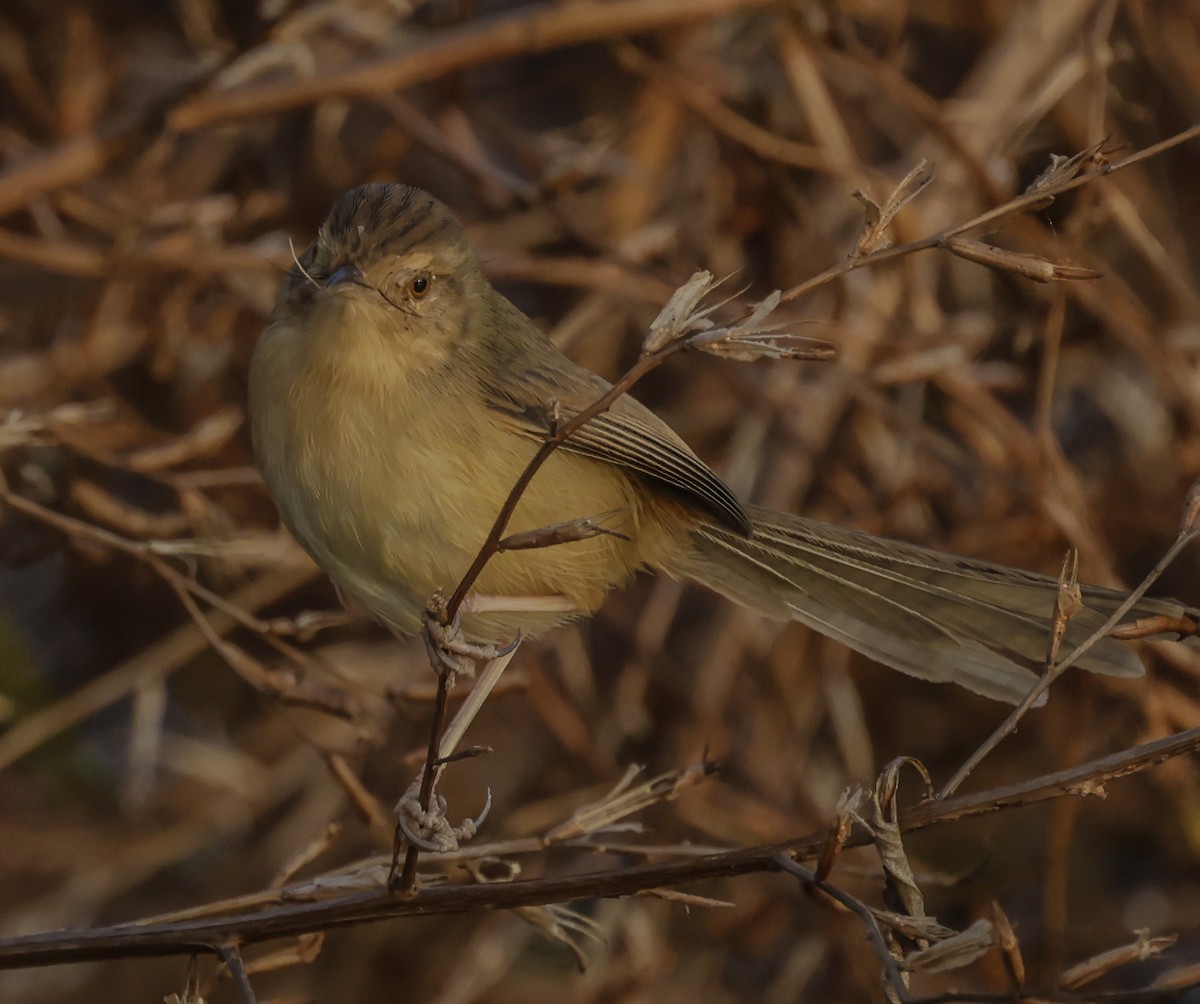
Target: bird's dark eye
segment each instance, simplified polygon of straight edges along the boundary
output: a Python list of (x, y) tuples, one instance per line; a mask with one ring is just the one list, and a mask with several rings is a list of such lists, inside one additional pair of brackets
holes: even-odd
[(421, 273), (414, 277), (410, 282), (409, 287), (410, 291), (414, 297), (419, 298), (423, 297), (429, 290), (431, 283), (431, 276), (425, 273)]

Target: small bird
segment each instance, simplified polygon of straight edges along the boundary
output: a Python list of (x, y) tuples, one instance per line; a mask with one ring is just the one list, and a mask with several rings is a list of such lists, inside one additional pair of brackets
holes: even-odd
[[(476, 556), (512, 486), (559, 416), (566, 419), (592, 405), (611, 385), (564, 356), (532, 321), (490, 285), (461, 223), (446, 206), (418, 188), (368, 183), (343, 195), (282, 285), (269, 323), (254, 351), (248, 383), (252, 438), (259, 469), (287, 527), (348, 598), (400, 635), (416, 632), (431, 594), (453, 589)], [(499, 644), (596, 611), (607, 593), (645, 568), (696, 581), (770, 618), (800, 621), (885, 665), (927, 680), (953, 682), (994, 699), (1016, 703), (1028, 692), (1045, 658), (1058, 587), (1054, 578), (948, 554), (742, 503), (663, 421), (626, 394), (557, 449), (530, 483), (511, 519), (508, 532), (529, 531), (589, 516), (612, 532), (557, 546), (496, 554), (476, 581), (475, 594), (509, 601), (509, 608), (463, 615), (465, 638)], [(1065, 645), (1077, 644), (1125, 599), (1120, 591), (1084, 586), (1083, 607), (1068, 623)], [(1086, 670), (1116, 676), (1139, 676), (1143, 665), (1129, 647), (1106, 638), (1081, 661)], [(1128, 620), (1160, 616), (1181, 624), (1200, 615), (1176, 601), (1140, 600)]]

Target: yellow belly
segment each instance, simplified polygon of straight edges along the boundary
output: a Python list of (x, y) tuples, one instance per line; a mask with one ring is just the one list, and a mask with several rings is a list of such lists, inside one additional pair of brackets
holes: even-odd
[[(451, 428), (410, 407), (400, 420), (368, 399), (339, 396), (336, 408), (326, 402), (319, 422), (307, 414), (302, 435), (285, 415), (269, 434), (286, 436), (294, 461), (264, 466), (264, 474), (287, 526), (350, 599), (397, 632), (410, 633), (418, 629), (420, 613), (433, 592), (452, 592), (475, 556), (507, 495), (538, 444), (503, 426), (481, 406), (458, 412)], [(507, 532), (530, 530), (581, 517), (602, 517), (604, 527), (626, 535), (631, 540), (605, 535), (553, 547), (494, 555), (482, 573), (473, 592), (489, 596), (561, 596), (579, 613), (591, 613), (610, 588), (626, 580), (639, 565), (636, 542), (639, 516), (634, 487), (618, 468), (561, 451), (552, 455), (527, 488)], [(509, 640), (517, 630), (535, 634), (573, 614), (520, 611), (463, 617), (467, 635), (493, 641)]]

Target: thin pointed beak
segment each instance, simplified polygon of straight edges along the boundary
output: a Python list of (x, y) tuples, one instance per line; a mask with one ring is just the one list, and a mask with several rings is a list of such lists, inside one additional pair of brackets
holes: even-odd
[(324, 288), (328, 290), (344, 283), (350, 283), (356, 285), (363, 285), (361, 270), (355, 265), (351, 264), (341, 267), (334, 272), (325, 280)]

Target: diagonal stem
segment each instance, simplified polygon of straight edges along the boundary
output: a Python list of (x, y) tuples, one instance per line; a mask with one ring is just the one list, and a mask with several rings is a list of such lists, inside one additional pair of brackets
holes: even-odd
[(938, 794), (938, 799), (945, 799), (952, 795), (984, 758), (1006, 737), (1014, 732), (1019, 722), (1045, 691), (1070, 667), (1114, 629), (1186, 546), (1200, 534), (1200, 529), (1193, 528), (1181, 531), (1171, 546), (1151, 571), (1104, 623), (1067, 656), (1049, 668), (1021, 702), (1013, 710), (1005, 720), (963, 764)]
[[(451, 687), (451, 673), (444, 669), (438, 673), (438, 684), (434, 712), (431, 718), (429, 739), (418, 798), (421, 809), (428, 811), (432, 801), (433, 788), (438, 771), (437, 766), (442, 733), (446, 717), (449, 691)], [(394, 852), (392, 868), (388, 878), (388, 888), (406, 896), (412, 894), (415, 885), (417, 861), (419, 856), (419, 847), (409, 842), (403, 865), (397, 878), (395, 874), (396, 862)], [(401, 841), (399, 821), (397, 822), (395, 852), (398, 852)]]

